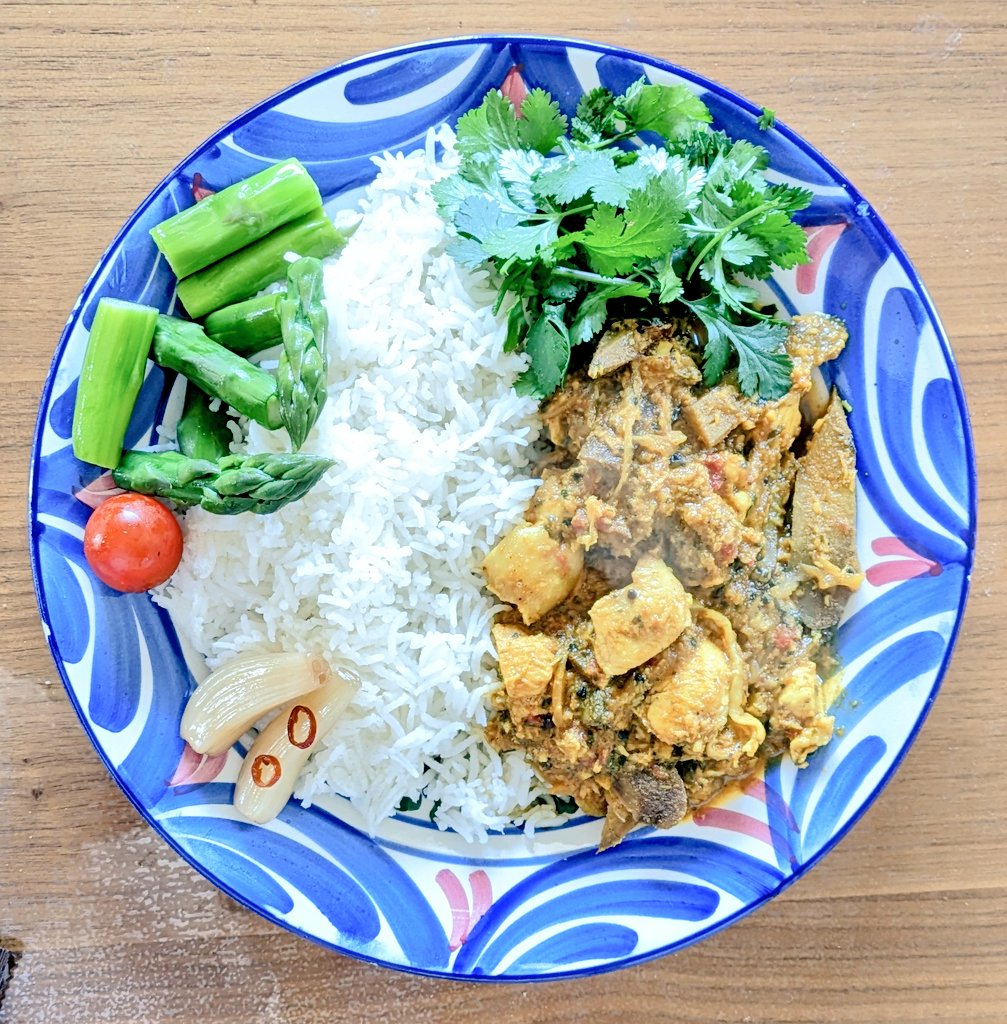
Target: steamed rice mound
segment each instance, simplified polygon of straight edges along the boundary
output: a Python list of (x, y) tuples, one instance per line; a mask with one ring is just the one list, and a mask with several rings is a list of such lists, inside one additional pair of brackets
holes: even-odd
[[(310, 651), (357, 670), (363, 682), (358, 696), (310, 764), (295, 793), (307, 801), (325, 792), (347, 796), (371, 831), (405, 798), (424, 793), (437, 807), (436, 822), (470, 839), (484, 839), (487, 829), (503, 826), (545, 791), (519, 752), (497, 755), (482, 739), (487, 694), (498, 685), (489, 628), (498, 606), (483, 588), (479, 568), (485, 554), (521, 515), (537, 484), (530, 470), (538, 426), (536, 400), (517, 396), (510, 385), (525, 365), (524, 355), (503, 353), (504, 317), (491, 315), (496, 292), (483, 273), (463, 270), (443, 251), (447, 238), (429, 188), (453, 163), (450, 132), (441, 130), (446, 153), (438, 165), (432, 135), (424, 151), (378, 159), (379, 174), (361, 199), (362, 222), (341, 254), (326, 265), (325, 286), (329, 315), (329, 399), (303, 450), (328, 456), (337, 463), (305, 498), (269, 516), (220, 517), (195, 509), (184, 516), (185, 548), (182, 565), (155, 598), (169, 610), (178, 631), (213, 668), (250, 649)], [(247, 438), (235, 450), (283, 449), (287, 436), (249, 425)]]

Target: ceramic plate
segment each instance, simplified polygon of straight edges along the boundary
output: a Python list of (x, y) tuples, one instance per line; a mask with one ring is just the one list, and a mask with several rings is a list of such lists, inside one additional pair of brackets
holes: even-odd
[[(965, 404), (948, 343), (925, 289), (897, 242), (857, 190), (815, 150), (783, 125), (761, 132), (758, 107), (705, 78), (653, 58), (593, 43), (495, 36), (426, 43), (349, 61), (295, 85), (226, 125), (172, 172), (123, 226), (84, 288), (60, 340), (42, 398), (32, 457), (30, 545), (40, 610), (55, 661), (85, 730), (116, 781), (153, 828), (186, 860), (230, 896), (278, 924), (338, 951), (391, 967), (441, 976), (522, 980), (557, 978), (625, 966), (680, 948), (736, 920), (793, 882), (837, 842), (885, 784), (910, 744), (935, 697), (961, 618), (971, 566), (975, 518), (974, 462)], [(829, 372), (849, 403), (858, 453), (859, 556), (867, 575), (837, 634), (847, 689), (835, 709), (837, 736), (799, 772), (787, 761), (774, 764), (738, 794), (669, 831), (643, 830), (601, 857), (594, 852), (598, 822), (581, 816), (528, 842), (515, 832), (472, 847), (418, 815), (398, 815), (373, 838), (360, 831), (349, 805), (335, 798), (306, 810), (294, 802), (267, 828), (238, 821), (230, 805), (239, 754), (213, 766), (184, 764), (177, 723), (193, 677), (170, 619), (144, 595), (117, 594), (98, 583), (85, 566), (80, 540), (89, 510), (72, 496), (98, 472), (74, 459), (70, 442), (71, 419), (86, 333), (100, 296), (113, 295), (169, 309), (174, 279), (150, 240), (148, 228), (190, 203), (193, 176), (219, 188), (284, 157), (304, 160), (331, 205), (346, 204), (375, 174), (373, 154), (421, 147), (427, 128), (458, 118), (515, 67), (527, 86), (549, 89), (569, 115), (583, 92), (601, 83), (618, 93), (641, 75), (662, 83), (684, 82), (710, 106), (716, 126), (764, 145), (771, 153), (771, 177), (810, 188), (815, 201), (798, 216), (808, 235), (811, 262), (773, 279), (777, 301), (789, 312), (824, 310), (844, 317), (852, 338)], [(126, 444), (149, 444), (165, 411), (161, 370), (149, 370)]]

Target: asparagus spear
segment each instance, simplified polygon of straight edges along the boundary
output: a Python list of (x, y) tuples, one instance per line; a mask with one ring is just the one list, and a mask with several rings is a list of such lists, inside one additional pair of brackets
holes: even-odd
[(275, 429), (283, 425), (276, 381), (270, 374), (208, 338), (198, 324), (158, 314), (154, 332), (152, 356), (159, 365), (178, 371), (206, 393), (221, 400), (242, 414), (270, 429)]
[(284, 348), (279, 358), (276, 375), (282, 417), (295, 451), (301, 447), (320, 413), (326, 397), (327, 379), (327, 364), (325, 346), (328, 319), (323, 300), (322, 265), (317, 258), (304, 257), (289, 265), (286, 295), (277, 303)]
[(323, 211), (319, 210), (286, 224), (248, 246), (180, 281), (177, 288), (178, 297), (191, 317), (199, 317), (253, 295), (271, 283), (284, 279), (286, 272), (286, 254), (291, 251), (303, 256), (325, 257), (337, 251), (345, 242), (348, 235), (335, 227)]
[(280, 296), (274, 292), (242, 301), (225, 307), (207, 316), (204, 322), (204, 330), (213, 340), (242, 355), (249, 355), (279, 344), (282, 339), (280, 323), (276, 308), (276, 302)]
[(177, 423), (176, 436), (181, 453), (191, 458), (215, 461), (229, 454), (232, 437), (225, 411), (222, 407), (213, 412), (210, 407), (211, 398), (191, 383), (186, 390), (183, 412)]
[(150, 232), (156, 244), (177, 276), (185, 277), (231, 254), (290, 221), (321, 208), (322, 202), (318, 188), (303, 165), (297, 159), (289, 159), (273, 165), (206, 198), (155, 226)]
[(72, 424), (72, 439), (74, 454), (78, 459), (107, 468), (117, 465), (131, 415), (144, 378), (144, 372), (157, 314), (154, 308), (104, 296), (99, 302), (92, 322), (79, 379)]
[(257, 514), (269, 514), (306, 494), (333, 463), (324, 457), (299, 453), (263, 453), (248, 455), (229, 455), (215, 462), (189, 458), (178, 452), (168, 451), (154, 453), (129, 450), (122, 453), (122, 459), (112, 474), (117, 485), (126, 489), (169, 499), (182, 506), (199, 506), (212, 513), (230, 515), (248, 511)]

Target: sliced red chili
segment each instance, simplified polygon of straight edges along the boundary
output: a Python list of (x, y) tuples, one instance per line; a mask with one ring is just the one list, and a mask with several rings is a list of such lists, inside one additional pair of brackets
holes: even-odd
[(279, 759), (272, 754), (260, 754), (254, 760), (251, 767), (251, 777), (254, 784), (261, 788), (269, 788), (280, 780), (282, 771)]
[(289, 743), (301, 749), (308, 749), (314, 742), (317, 732), (317, 723), (316, 718), (312, 710), (304, 705), (296, 705), (289, 714), (287, 725), (287, 732)]

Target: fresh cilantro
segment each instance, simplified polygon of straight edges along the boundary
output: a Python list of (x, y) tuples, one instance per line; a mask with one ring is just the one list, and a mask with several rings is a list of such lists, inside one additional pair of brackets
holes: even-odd
[[(787, 327), (756, 309), (757, 293), (749, 283), (807, 261), (805, 234), (792, 218), (811, 201), (809, 191), (768, 181), (764, 174), (770, 160), (765, 148), (712, 129), (709, 109), (687, 86), (653, 84), (641, 78), (619, 96), (601, 86), (582, 96), (569, 123), (554, 98), (542, 89), (531, 89), (518, 109), (497, 90), (459, 119), (456, 132), (457, 172), (437, 182), (432, 190), (441, 214), (455, 229), (447, 251), (465, 267), (491, 266), (499, 289), (494, 311), (507, 310), (507, 351), (525, 351), (530, 362), (514, 386), (522, 393), (545, 398), (564, 382), (572, 346), (593, 340), (613, 315), (610, 303), (619, 299), (618, 315), (635, 308), (643, 314), (690, 315), (706, 329), (701, 354), (705, 381), (712, 385), (734, 366), (744, 393), (774, 399), (789, 389), (790, 361), (783, 348)], [(770, 126), (773, 112), (764, 110), (759, 127)]]
[(456, 147), (461, 155), (468, 158), (484, 155), (494, 156), (504, 149), (520, 148), (522, 144), (516, 111), (512, 102), (496, 90), (488, 92), (481, 105), (465, 113), (458, 121), (456, 132)]
[(592, 145), (599, 143), (606, 134), (615, 134), (616, 130), (612, 125), (617, 115), (614, 94), (604, 87), (596, 87), (581, 97), (571, 124), (571, 135), (575, 144)]
[(537, 176), (534, 189), (539, 198), (557, 200), (563, 203), (571, 203), (590, 194), (595, 202), (624, 206), (633, 192), (643, 187), (651, 173), (651, 169), (638, 162), (621, 166), (617, 164), (615, 151), (610, 150), (588, 151), (574, 150), (547, 163)]
[(783, 347), (787, 332), (786, 324), (769, 319), (761, 319), (751, 325), (744, 325), (733, 322), (725, 309), (719, 307), (710, 295), (703, 299), (684, 303), (701, 321), (707, 333), (703, 362), (704, 381), (708, 386), (718, 383), (724, 375), (732, 350), (738, 355), (738, 384), (746, 394), (758, 394), (767, 399), (783, 398), (791, 386), (792, 362)]
[(522, 144), (527, 148), (545, 155), (554, 149), (567, 132), (567, 119), (560, 111), (559, 106), (548, 93), (541, 89), (537, 88), (531, 90), (522, 102), (518, 130)]
[(547, 396), (557, 389), (564, 379), (569, 362), (570, 352), (570, 338), (556, 316), (557, 309), (552, 315), (544, 311), (532, 326), (525, 340), (525, 349), (530, 357), (530, 366), (519, 378), (516, 385), (519, 393), (541, 397)]
[(630, 296), (638, 298), (646, 298), (651, 291), (644, 282), (628, 282), (624, 283), (604, 285), (589, 293), (580, 304), (570, 328), (570, 340), (572, 344), (578, 344), (592, 340), (602, 328), (607, 318), (607, 308), (610, 300)]
[(684, 85), (671, 86), (647, 83), (641, 78), (628, 89), (620, 105), (630, 126), (636, 131), (652, 131), (670, 140), (688, 132), (697, 122), (708, 123), (713, 119), (704, 103)]
[(680, 220), (683, 212), (674, 191), (667, 190), (660, 179), (653, 179), (645, 188), (631, 194), (622, 212), (609, 205), (598, 205), (585, 225), (580, 240), (592, 269), (600, 274), (612, 276), (631, 272), (640, 261), (658, 258), (676, 246), (684, 238)]
[(758, 126), (761, 130), (766, 131), (774, 127), (775, 123), (775, 113), (771, 108), (763, 107), (760, 115), (757, 121)]
[(482, 242), (482, 248), (488, 256), (497, 257), (503, 260), (514, 259), (525, 261), (533, 260), (542, 250), (547, 249), (557, 240), (558, 225), (555, 221), (547, 220), (535, 224), (517, 225), (505, 225), (485, 233)]

